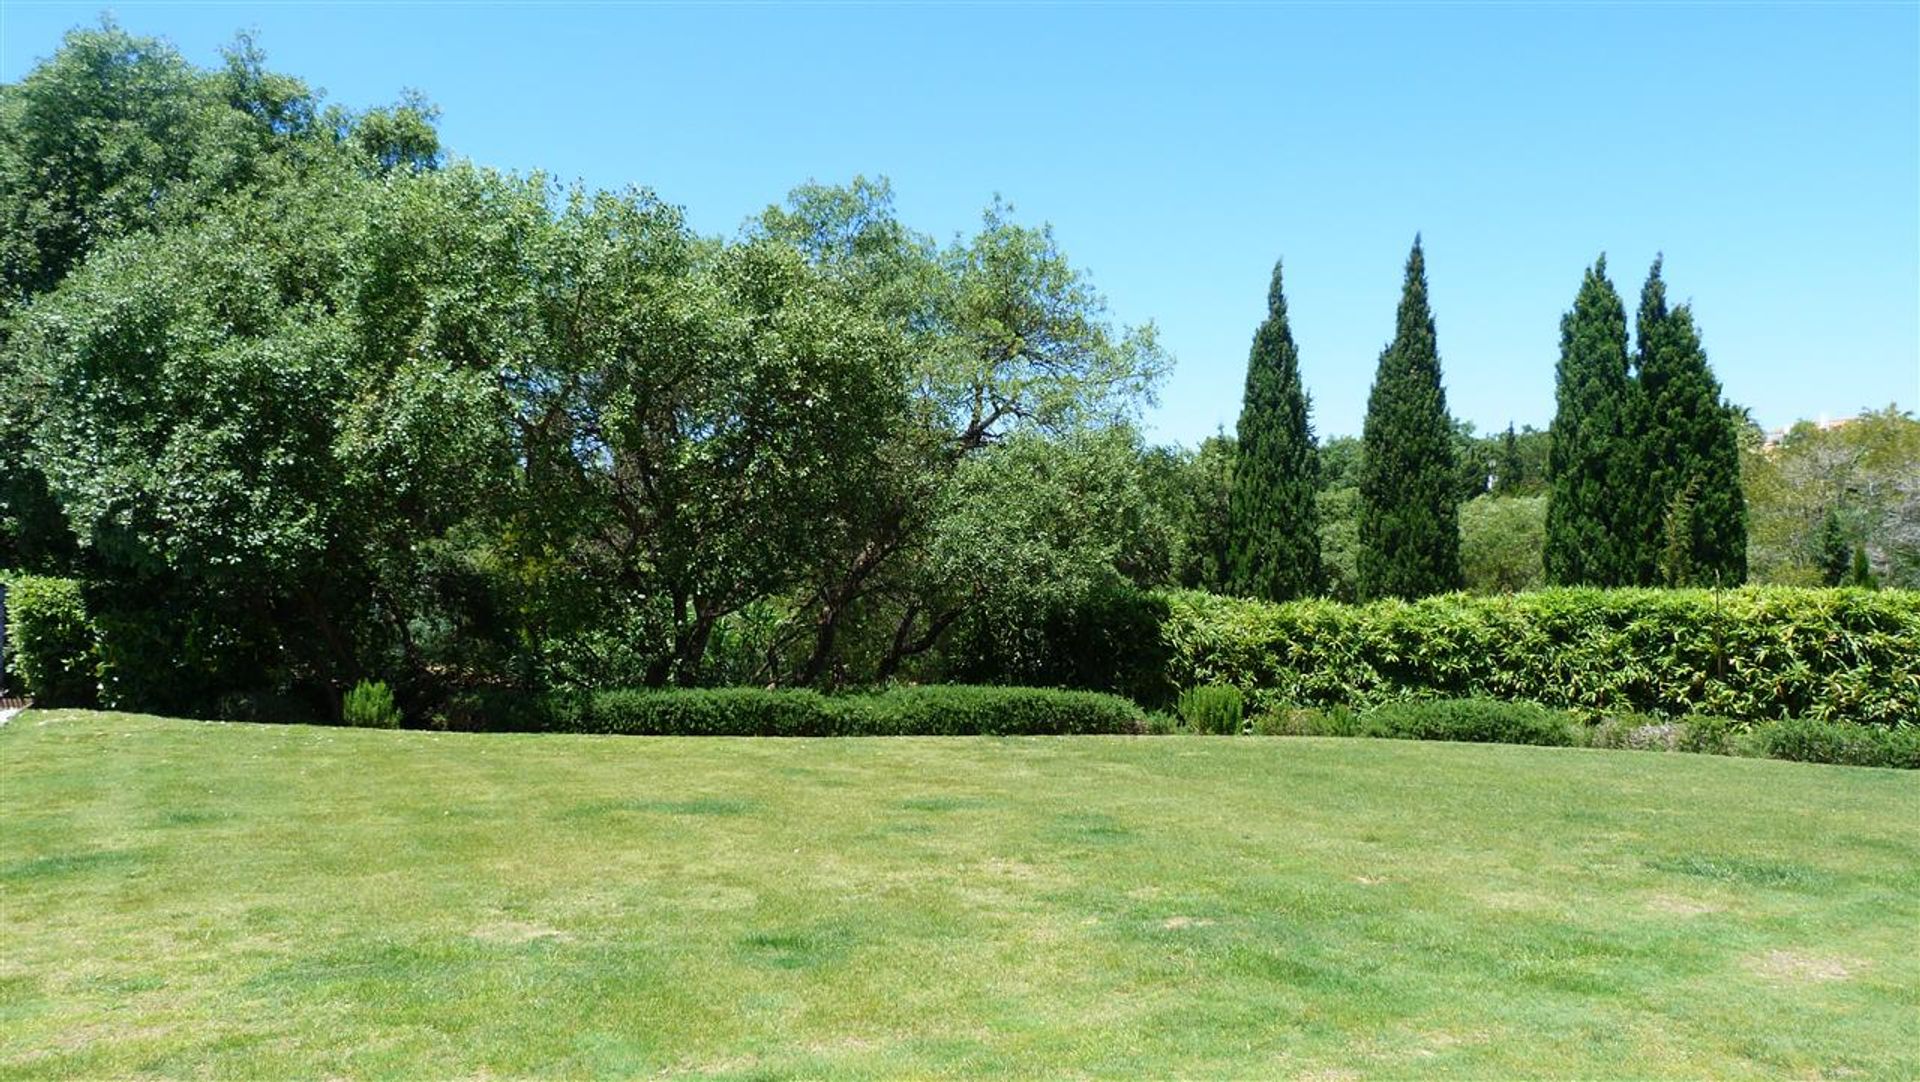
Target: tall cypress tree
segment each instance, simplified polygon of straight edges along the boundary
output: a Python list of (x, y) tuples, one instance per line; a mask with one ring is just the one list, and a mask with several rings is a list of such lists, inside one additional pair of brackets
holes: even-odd
[(1637, 377), (1645, 412), (1641, 439), (1646, 470), (1645, 525), (1671, 520), (1675, 507), (1690, 500), (1689, 532), (1686, 538), (1667, 538), (1666, 548), (1686, 545), (1686, 577), (1673, 585), (1737, 585), (1746, 579), (1746, 512), (1740, 480), (1738, 434), (1731, 408), (1721, 400), (1721, 388), (1710, 368), (1688, 305), (1668, 310), (1661, 272), (1662, 260), (1656, 257), (1643, 289), (1636, 327)]
[(1319, 463), (1309, 418), (1309, 401), (1301, 381), (1297, 350), (1288, 325), (1280, 263), (1275, 262), (1268, 297), (1268, 314), (1254, 334), (1237, 433), (1237, 450), (1229, 508), (1227, 578), (1232, 593), (1270, 600), (1285, 600), (1315, 593), (1321, 584), (1317, 500)]
[(1646, 514), (1644, 456), (1638, 431), (1637, 389), (1629, 371), (1625, 306), (1607, 276), (1604, 254), (1585, 273), (1573, 307), (1561, 320), (1561, 355), (1556, 368), (1556, 414), (1551, 427), (1548, 468), (1549, 494), (1544, 560), (1547, 577), (1552, 583), (1616, 586), (1639, 583), (1652, 574), (1655, 538)]
[(1393, 340), (1381, 355), (1364, 422), (1360, 491), (1358, 586), (1362, 596), (1413, 598), (1459, 588), (1462, 582), (1459, 549), (1457, 494), (1458, 482), (1453, 430), (1443, 389), (1434, 322), (1428, 304), (1423, 252), (1418, 236), (1408, 258)]
[(1525, 465), (1514, 426), (1511, 422), (1502, 436), (1500, 446), (1495, 460), (1494, 479), (1491, 491), (1494, 495), (1509, 496), (1517, 493), (1525, 481)]

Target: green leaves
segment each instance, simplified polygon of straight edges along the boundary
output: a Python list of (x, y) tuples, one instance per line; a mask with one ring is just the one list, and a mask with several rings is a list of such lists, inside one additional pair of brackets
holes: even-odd
[(1227, 589), (1238, 594), (1272, 601), (1312, 595), (1322, 586), (1318, 507), (1319, 461), (1309, 420), (1310, 404), (1301, 380), (1298, 353), (1288, 326), (1280, 263), (1275, 263), (1270, 286), (1267, 317), (1256, 331), (1250, 355), (1242, 407), (1238, 423), (1226, 552)]

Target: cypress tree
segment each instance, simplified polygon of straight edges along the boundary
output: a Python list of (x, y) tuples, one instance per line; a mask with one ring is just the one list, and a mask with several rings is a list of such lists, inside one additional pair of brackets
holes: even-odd
[(1561, 320), (1561, 353), (1556, 369), (1556, 413), (1551, 427), (1548, 467), (1549, 497), (1544, 558), (1547, 579), (1554, 584), (1617, 586), (1642, 582), (1652, 574), (1651, 545), (1659, 535), (1649, 525), (1643, 473), (1645, 462), (1637, 431), (1636, 389), (1628, 365), (1626, 320), (1623, 303), (1606, 274), (1604, 254), (1585, 273), (1573, 307)]
[(1517, 434), (1511, 422), (1502, 437), (1495, 461), (1494, 481), (1491, 490), (1494, 495), (1508, 496), (1517, 494), (1525, 479), (1525, 463), (1519, 447)]
[(1830, 508), (1824, 516), (1817, 544), (1819, 561), (1823, 584), (1829, 586), (1843, 585), (1846, 581), (1852, 566), (1852, 550), (1837, 509)]
[[(1668, 310), (1661, 273), (1662, 261), (1656, 257), (1644, 287), (1636, 327), (1637, 377), (1646, 416), (1641, 439), (1651, 513), (1667, 512), (1686, 493), (1691, 492), (1688, 577), (1674, 585), (1738, 585), (1746, 579), (1746, 511), (1741, 487), (1737, 428), (1731, 408), (1721, 400), (1721, 388), (1710, 368), (1688, 305)], [(1646, 521), (1649, 539), (1655, 521)]]
[(1364, 424), (1360, 486), (1358, 585), (1361, 596), (1413, 598), (1458, 589), (1462, 583), (1459, 546), (1457, 495), (1458, 481), (1453, 428), (1446, 404), (1420, 240), (1416, 236), (1406, 267), (1393, 340), (1381, 354)]
[(1286, 600), (1316, 593), (1321, 583), (1317, 499), (1319, 463), (1309, 418), (1310, 404), (1301, 380), (1297, 350), (1288, 325), (1280, 264), (1276, 262), (1270, 283), (1267, 318), (1258, 326), (1251, 346), (1242, 407), (1237, 428), (1237, 448), (1229, 507), (1227, 576), (1232, 593), (1270, 600)]

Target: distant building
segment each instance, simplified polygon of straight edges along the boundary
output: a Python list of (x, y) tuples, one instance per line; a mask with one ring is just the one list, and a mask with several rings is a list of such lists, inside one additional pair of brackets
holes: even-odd
[(1816, 430), (1825, 431), (1842, 427), (1858, 419), (1857, 415), (1839, 418), (1829, 418), (1824, 413), (1815, 420), (1796, 422), (1792, 425), (1767, 431), (1764, 436), (1763, 448), (1771, 449), (1779, 445), (1796, 428), (1802, 425), (1812, 425)]

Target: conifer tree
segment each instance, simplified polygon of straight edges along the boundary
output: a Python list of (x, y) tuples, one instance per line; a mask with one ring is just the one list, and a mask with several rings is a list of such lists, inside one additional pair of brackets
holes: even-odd
[(1525, 479), (1525, 465), (1514, 426), (1511, 422), (1502, 436), (1500, 446), (1495, 459), (1494, 482), (1491, 490), (1493, 495), (1508, 496), (1517, 494)]
[[(1640, 441), (1646, 466), (1643, 511), (1660, 512), (1691, 490), (1690, 549), (1686, 561), (1688, 578), (1673, 585), (1738, 585), (1746, 579), (1746, 511), (1740, 479), (1738, 433), (1731, 408), (1721, 400), (1721, 388), (1710, 369), (1688, 305), (1668, 310), (1661, 272), (1663, 262), (1656, 257), (1643, 290), (1636, 328), (1637, 380), (1645, 412)], [(1658, 533), (1657, 519), (1643, 519), (1642, 580)]]
[(1229, 508), (1227, 575), (1231, 593), (1269, 600), (1285, 600), (1314, 594), (1321, 585), (1317, 499), (1319, 460), (1309, 420), (1310, 405), (1301, 380), (1297, 350), (1288, 325), (1280, 264), (1276, 261), (1270, 284), (1267, 315), (1254, 334), (1237, 433), (1237, 449)]
[(1360, 493), (1358, 583), (1361, 596), (1415, 598), (1461, 587), (1457, 495), (1458, 482), (1453, 428), (1446, 404), (1420, 240), (1416, 238), (1406, 266), (1394, 337), (1380, 358), (1364, 424)]
[(1607, 276), (1604, 254), (1585, 273), (1573, 307), (1561, 321), (1561, 355), (1556, 368), (1556, 414), (1551, 428), (1548, 466), (1549, 498), (1544, 558), (1547, 579), (1554, 584), (1617, 586), (1647, 581), (1654, 569), (1646, 554), (1659, 534), (1650, 528), (1644, 476), (1645, 456), (1637, 431), (1636, 389), (1628, 365), (1626, 320), (1623, 303)]

